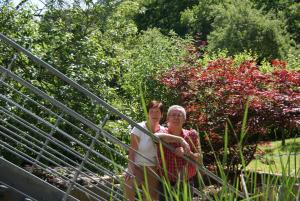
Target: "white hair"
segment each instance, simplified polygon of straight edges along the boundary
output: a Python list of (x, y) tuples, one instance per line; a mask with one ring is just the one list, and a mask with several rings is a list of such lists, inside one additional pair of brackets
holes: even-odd
[(183, 115), (184, 119), (186, 119), (186, 111), (182, 106), (178, 105), (173, 105), (168, 108), (167, 116), (169, 116), (169, 113), (172, 111), (177, 110), (175, 111), (180, 111)]

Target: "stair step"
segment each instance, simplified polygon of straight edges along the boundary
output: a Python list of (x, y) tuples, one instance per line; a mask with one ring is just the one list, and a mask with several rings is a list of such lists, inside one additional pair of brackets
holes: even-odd
[[(65, 193), (59, 189), (49, 184), (44, 181), (21, 168), (8, 161), (3, 158), (0, 158), (0, 183), (3, 187), (1, 188), (3, 193), (2, 194), (4, 196), (11, 196), (4, 199), (0, 197), (0, 200), (9, 201), (25, 201), (23, 200), (30, 201), (40, 201), (61, 200)], [(67, 197), (67, 201), (79, 201), (71, 196)], [(1, 191), (0, 195), (1, 196)]]
[(3, 183), (4, 182), (0, 182), (0, 200), (3, 201), (38, 201), (36, 200), (31, 198), (27, 195), (26, 194), (19, 191), (8, 185)]

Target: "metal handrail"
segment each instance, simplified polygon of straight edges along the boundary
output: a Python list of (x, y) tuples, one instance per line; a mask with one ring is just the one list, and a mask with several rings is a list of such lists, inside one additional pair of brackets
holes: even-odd
[[(24, 80), (10, 71), (0, 66), (0, 71), (4, 71), (6, 75), (19, 82), (28, 88), (37, 95), (39, 95), (47, 100), (51, 102), (64, 111), (68, 114), (76, 118), (79, 116), (78, 121), (79, 119), (82, 123), (89, 122), (89, 124), (93, 124), (92, 122), (86, 119), (82, 116), (66, 106), (46, 94), (28, 82)], [(111, 141), (120, 145), (127, 150), (131, 149), (130, 147), (106, 131), (101, 129), (103, 135), (109, 139)], [(136, 150), (133, 150), (136, 154), (149, 161), (151, 161), (149, 159), (140, 153)], [(88, 134), (79, 128), (78, 128), (72, 124), (71, 123), (72, 127), (76, 127), (81, 132), (89, 137), (94, 138), (93, 136), (88, 136)], [(157, 177), (159, 181), (161, 181), (161, 177)], [(58, 118), (61, 118), (56, 114), (54, 115)], [(97, 141), (97, 143), (104, 144), (101, 142)], [(128, 159), (130, 162), (134, 163), (134, 162)], [(151, 171), (155, 174), (155, 173), (152, 169)], [(96, 125), (93, 126), (98, 128)], [(115, 151), (110, 148), (112, 151)], [(120, 153), (114, 152), (118, 154)], [(128, 174), (132, 174), (130, 173), (128, 172)], [(36, 103), (35, 100), (34, 103)], [(49, 109), (46, 110), (49, 111)], [(105, 145), (104, 145), (104, 146), (108, 147)], [(25, 96), (24, 94), (23, 97)]]
[[(1, 140), (0, 141), (0, 145), (6, 150), (13, 153), (13, 154), (17, 155), (21, 158), (29, 162), (34, 163), (40, 168), (47, 172), (51, 173), (59, 177), (66, 182), (68, 181), (71, 182), (70, 179), (60, 174), (59, 173), (48, 168), (47, 168), (48, 166), (27, 155), (24, 156), (24, 153), (20, 152), (19, 150), (5, 142)], [(99, 199), (105, 201), (105, 199), (104, 199), (88, 189), (76, 183), (74, 185), (80, 189), (83, 189), (84, 191), (89, 193), (89, 195), (96, 199)], [(30, 150), (35, 151), (28, 147), (29, 146), (24, 145), (24, 146)], [(46, 159), (48, 159), (44, 156), (41, 156)], [(0, 134), (2, 133), (0, 130)]]
[[(37, 131), (38, 135), (40, 133), (44, 133), (46, 135), (47, 135), (49, 136), (45, 139), (48, 140), (53, 142), (54, 141), (50, 139), (51, 136), (50, 135), (45, 133), (42, 131), (34, 126), (30, 125), (30, 127), (34, 127), (35, 130), (36, 128), (36, 131), (34, 130), (35, 133)], [(20, 120), (16, 120), (24, 126), (24, 120), (21, 119), (16, 116), (17, 117), (13, 117), (14, 114), (12, 114), (8, 116), (13, 119), (17, 118)], [(7, 109), (3, 108), (0, 105), (0, 111), (2, 114), (3, 110), (7, 113), (10, 113)], [(108, 173), (106, 169), (105, 171), (105, 174), (110, 175), (111, 175), (112, 177), (113, 173)], [(57, 144), (55, 145), (61, 144), (61, 142), (57, 141), (53, 143)], [(61, 149), (62, 147), (65, 151), (66, 149), (67, 148), (62, 145), (60, 147)], [(87, 164), (91, 165), (90, 164), (91, 160), (87, 160)], [(84, 161), (86, 160), (82, 157), (79, 158), (83, 161)], [(105, 147), (109, 148), (113, 151), (111, 148), (105, 145)], [(117, 179), (116, 179), (120, 184), (121, 182), (121, 181)], [(17, 105), (17, 106), (22, 108), (24, 110), (20, 105)], [(104, 145), (103, 143), (100, 144)], [(70, 151), (68, 150), (67, 150), (68, 152)], [(117, 152), (116, 152), (116, 153), (120, 154)], [(76, 154), (79, 155), (79, 153)], [(29, 124), (28, 122), (27, 124)], [(31, 129), (33, 128), (29, 128)], [(93, 139), (95, 139), (94, 137)], [(98, 166), (97, 168), (99, 168)], [(21, 121), (23, 122), (20, 122)]]
[[(61, 142), (54, 138), (51, 138), (51, 136), (49, 136), (43, 131), (33, 126), (36, 130), (31, 130), (36, 133), (38, 133), (36, 134), (42, 133), (46, 136), (48, 137), (45, 137), (54, 143), (54, 144), (68, 153), (69, 153), (76, 157), (80, 160), (82, 160), (84, 159), (82, 155), (76, 151), (73, 150), (68, 147), (67, 147)], [(88, 165), (93, 165), (93, 167), (99, 169), (97, 170), (102, 171), (106, 169), (102, 167), (97, 164), (96, 164), (92, 161), (88, 159), (88, 161), (87, 159)], [(113, 176), (113, 173), (107, 171), (103, 171), (108, 175)], [(1, 109), (0, 111), (1, 113)], [(24, 125), (23, 123), (22, 125)], [(77, 164), (76, 162), (75, 164)]]
[[(45, 68), (53, 74), (73, 87), (107, 110), (109, 112), (114, 114), (123, 119), (133, 126), (136, 127), (143, 132), (151, 137), (155, 142), (159, 142), (163, 144), (163, 146), (169, 149), (174, 152), (174, 148), (160, 140), (149, 131), (145, 129), (136, 123), (128, 117), (120, 112), (114, 108), (97, 96), (77, 83), (73, 81), (53, 67), (47, 63), (35, 56), (30, 52), (2, 34), (0, 34), (0, 39), (24, 54), (29, 58), (38, 64)], [(89, 120), (81, 116), (81, 115), (70, 109), (65, 107), (64, 105), (54, 99), (49, 98), (45, 93), (38, 89), (33, 89), (35, 94), (37, 94), (65, 112), (69, 114), (73, 117), (79, 120), (97, 132), (100, 131), (106, 137), (111, 141), (118, 140), (104, 130), (100, 128)], [(211, 172), (201, 165), (196, 162), (185, 156), (183, 158), (187, 161), (197, 166), (198, 170), (202, 172), (222, 185), (226, 185), (228, 189), (236, 193), (241, 197), (244, 197), (244, 193), (239, 191), (232, 186), (228, 184), (224, 184), (223, 180)], [(8, 70), (0, 66), (0, 71), (5, 74), (12, 78), (26, 87), (30, 88), (29, 83), (20, 79), (15, 75)], [(68, 138), (76, 141), (77, 140), (67, 135), (63, 130), (57, 129), (57, 131)], [(112, 161), (104, 156), (102, 156), (93, 150), (90, 150), (96, 155), (105, 160)], [(35, 118), (53, 128), (53, 125), (45, 121), (37, 116)], [(0, 96), (0, 98), (8, 102), (13, 103), (3, 96)], [(81, 146), (88, 150), (88, 148), (85, 144), (78, 142)], [(25, 112), (30, 114), (34, 116), (34, 114), (29, 111), (23, 110)], [(118, 164), (114, 164), (118, 168), (123, 169)], [(122, 143), (119, 145), (126, 147)]]
[[(53, 152), (58, 155), (59, 155), (60, 158), (62, 163), (68, 167), (73, 168), (74, 170), (74, 168), (77, 164), (75, 161), (67, 157), (61, 153), (54, 149), (48, 146), (47, 149), (51, 150), (51, 152), (49, 151), (45, 153), (49, 153)], [(0, 121), (6, 124), (10, 127), (14, 129), (23, 135), (27, 138), (33, 141), (38, 144), (41, 143), (41, 142), (36, 139), (28, 134), (22, 131), (17, 128), (16, 128), (11, 124), (0, 119)], [(96, 173), (92, 172), (88, 169), (84, 167), (83, 170), (85, 171), (81, 173), (88, 177), (90, 176), (87, 174), (94, 174)], [(97, 183), (97, 181), (90, 177), (90, 179)], [(101, 181), (106, 182), (108, 181), (104, 180), (100, 177)], [(111, 171), (109, 174), (105, 173), (107, 175), (111, 174), (112, 176)], [(0, 126), (2, 129), (3, 127), (4, 126)], [(99, 170), (97, 170), (101, 172), (103, 171)], [(6, 127), (5, 129), (7, 129)], [(95, 166), (94, 168), (96, 168)], [(62, 160), (63, 159), (65, 160)], [(69, 162), (66, 162), (67, 161)]]
[[(30, 89), (30, 90), (38, 95), (43, 93), (42, 97), (52, 101), (57, 105), (55, 106), (62, 107), (67, 113), (68, 114), (72, 115), (77, 113), (74, 110), (71, 114), (67, 111), (72, 111), (71, 109), (44, 93), (32, 85), (13, 73), (0, 66), (0, 72), (1, 70), (5, 71), (5, 74), (17, 81), (20, 82)], [(81, 129), (69, 122), (65, 119), (56, 114), (47, 108), (46, 108), (40, 104), (26, 96), (20, 92), (10, 87), (9, 88), (11, 89), (40, 107), (46, 111), (59, 118), (69, 123), (69, 125), (81, 132), (83, 134), (87, 136), (92, 138), (92, 141), (96, 139), (92, 136), (91, 136)], [(101, 130), (102, 134), (106, 137), (111, 141), (120, 145), (127, 150), (131, 149), (130, 148), (130, 147), (106, 131), (102, 129)], [(89, 124), (94, 124), (79, 114), (78, 114), (80, 118), (78, 118), (82, 123), (89, 122)], [(144, 159), (150, 161), (149, 159), (134, 149), (133, 151)], [(112, 148), (109, 147), (103, 143), (97, 140), (96, 141), (96, 142), (108, 148), (113, 151)], [(6, 86), (8, 86), (9, 85), (2, 81), (0, 81), (2, 83)], [(94, 125), (94, 127), (99, 127), (95, 125)], [(134, 162), (132, 161), (130, 160), (130, 162)], [(97, 133), (99, 130), (98, 128)]]
[[(23, 110), (25, 109), (20, 106), (21, 105), (13, 104), (16, 105), (18, 107), (23, 109)], [(111, 148), (106, 145), (105, 145), (108, 149), (109, 147), (111, 151), (112, 149)], [(8, 110), (4, 109), (5, 110), (7, 111), (5, 112), (10, 112)], [(61, 143), (59, 142), (54, 142), (59, 144)], [(40, 133), (42, 131), (38, 129)], [(88, 137), (92, 137), (94, 139), (96, 139), (91, 136)], [(104, 145), (102, 142), (100, 143), (103, 145)], [(60, 146), (61, 148), (64, 146)], [(121, 183), (120, 179), (119, 182), (120, 183)], [(80, 158), (83, 160), (85, 159)], [(108, 135), (107, 132), (106, 135)], [(120, 154), (117, 152), (116, 152), (116, 153)], [(90, 162), (89, 160), (88, 160), (89, 163)], [(114, 174), (109, 174), (112, 175)], [(48, 138), (47, 140), (49, 140)], [(87, 163), (89, 164), (89, 165), (91, 164)], [(107, 175), (107, 172), (106, 173)]]
[[(33, 86), (33, 85), (26, 81), (21, 78), (10, 71), (0, 66), (0, 71), (4, 71), (6, 75), (10, 77), (16, 81), (20, 82), (20, 83), (28, 88), (37, 95), (38, 95), (46, 99), (54, 104), (61, 109), (75, 118), (77, 117), (76, 112), (46, 94), (39, 89)], [(116, 138), (106, 131), (101, 129), (102, 130), (102, 134), (106, 137), (111, 141), (120, 145), (127, 150), (131, 149), (132, 148), (125, 144), (123, 142)], [(94, 124), (88, 120), (84, 117), (79, 114), (77, 114), (81, 117), (77, 119), (79, 120), (83, 123), (88, 122), (91, 124)], [(143, 158), (149, 161), (150, 160), (136, 150), (132, 150), (137, 154), (139, 155)], [(79, 128), (77, 129), (81, 131), (81, 132), (89, 137), (90, 137), (94, 140), (95, 138), (92, 136), (88, 136), (89, 135)], [(115, 153), (119, 154), (120, 153), (116, 152), (109, 147), (110, 151), (111, 150)], [(157, 178), (160, 182), (162, 181), (160, 177), (158, 175)], [(153, 170), (150, 170), (155, 176), (156, 174)], [(135, 163), (135, 162), (128, 159), (126, 159), (130, 162)], [(174, 152), (174, 148), (173, 147), (169, 148)], [(54, 113), (57, 118), (61, 118), (56, 114)], [(171, 147), (167, 144), (166, 143), (165, 147)], [(101, 142), (97, 141), (97, 143), (104, 144)], [(77, 127), (72, 124), (70, 124), (74, 127)], [(38, 102), (32, 101), (36, 104)], [(27, 97), (24, 94), (23, 97)], [(54, 129), (54, 126), (50, 128)], [(164, 144), (164, 141), (160, 143)], [(103, 146), (107, 147), (107, 144)], [(132, 173), (128, 172), (126, 173), (130, 174)], [(18, 94), (23, 94), (19, 92)], [(97, 127), (96, 125), (93, 126)], [(49, 109), (46, 110), (49, 111)], [(152, 133), (151, 136), (153, 136)], [(123, 171), (126, 172), (126, 170)], [(71, 112), (68, 111), (73, 111)]]
[[(21, 124), (23, 126), (29, 129), (35, 133), (40, 135), (46, 138), (46, 140), (52, 141), (52, 142), (57, 145), (62, 143), (58, 141), (54, 141), (54, 139), (51, 139), (50, 136), (45, 133), (41, 130), (32, 125), (28, 126), (30, 124), (26, 125), (24, 124), (25, 120), (21, 119), (13, 114), (8, 114), (6, 113), (10, 113), (7, 109), (3, 108), (0, 105), (0, 113), (3, 113), (9, 117), (9, 118), (14, 120)], [(86, 162), (88, 165), (92, 165), (92, 166), (100, 171), (105, 173), (105, 175), (109, 175), (113, 178), (114, 174), (108, 170), (100, 166), (95, 166), (98, 165), (94, 163), (88, 159)], [(50, 149), (69, 161), (71, 161), (73, 165), (77, 165), (79, 164), (66, 157), (52, 148), (50, 147), (46, 147), (49, 149)], [(59, 147), (72, 154), (75, 154), (70, 152), (70, 149), (67, 148), (63, 146), (59, 146)], [(23, 134), (24, 134), (30, 138), (36, 140), (36, 139), (23, 132), (16, 128), (14, 129), (16, 129)], [(75, 156), (79, 157), (79, 159), (84, 161), (83, 156), (77, 156), (81, 154), (77, 153), (76, 154), (78, 154)], [(122, 183), (123, 182), (116, 177), (114, 177), (114, 181), (115, 179), (118, 183)], [(73, 166), (63, 162), (64, 164), (70, 167), (72, 167)], [(84, 168), (83, 168), (85, 171), (90, 172), (88, 169)], [(81, 174), (86, 175), (84, 172), (81, 172)], [(12, 125), (6, 122), (4, 122), (7, 124)], [(37, 130), (32, 130), (32, 129), (36, 129)], [(162, 192), (158, 192), (159, 194)], [(103, 180), (106, 182), (108, 181)], [(4, 121), (2, 120), (0, 120), (0, 121)], [(2, 127), (1, 125), (0, 128)], [(47, 153), (49, 152), (44, 152)], [(123, 184), (126, 185), (128, 184)]]
[[(84, 172), (83, 172), (74, 166), (71, 165), (67, 163), (63, 160), (58, 157), (47, 151), (43, 152), (45, 153), (49, 156), (56, 159), (56, 160), (65, 165), (65, 166), (58, 165), (58, 167), (62, 167), (62, 169), (65, 169), (67, 172), (72, 173), (67, 169), (64, 168), (66, 167), (68, 167), (75, 171), (80, 171), (80, 175), (81, 174), (92, 180), (94, 182), (98, 184), (101, 184), (86, 173)], [(0, 125), (0, 129), (1, 128), (11, 134), (10, 135), (2, 134), (1, 130), (0, 133), (8, 138), (15, 140), (16, 139), (12, 138), (11, 137), (12, 134), (21, 140), (26, 142), (30, 145), (38, 149), (40, 149), (41, 148), (37, 145), (33, 143), (32, 143), (28, 140), (27, 140), (16, 133)], [(57, 165), (54, 161), (47, 157), (45, 158), (44, 154), (39, 156), (43, 157), (50, 162), (54, 163)], [(100, 188), (96, 186), (97, 189), (105, 193), (107, 193), (107, 192)], [(117, 192), (118, 195), (122, 197), (122, 196), (124, 196)], [(34, 160), (39, 161), (37, 158)], [(103, 187), (107, 188), (109, 187), (105, 186)], [(29, 138), (32, 139), (36, 139), (34, 138)], [(29, 137), (28, 134), (27, 137)], [(73, 181), (74, 183), (76, 182), (74, 181)], [(106, 180), (101, 180), (104, 181)], [(109, 190), (111, 189), (106, 189)], [(18, 142), (17, 140), (16, 142)]]
[[(9, 117), (15, 120), (23, 126), (27, 128), (36, 134), (40, 135), (44, 137), (55, 144), (57, 146), (62, 149), (68, 153), (73, 154), (71, 155), (77, 158), (77, 159), (82, 160), (83, 158), (80, 153), (76, 152), (75, 152), (68, 147), (64, 146), (61, 142), (54, 138), (51, 138), (48, 134), (41, 130), (29, 124), (28, 122), (24, 123), (24, 120), (23, 120), (18, 117), (12, 117), (14, 116), (6, 113)], [(90, 165), (94, 168), (103, 173), (110, 176), (114, 176), (114, 174), (101, 166), (100, 166), (93, 161), (87, 159), (88, 165)], [(3, 113), (3, 110), (9, 113), (10, 112), (5, 109), (0, 107), (0, 112)], [(74, 165), (77, 165), (76, 161), (75, 163), (74, 161)], [(72, 161), (71, 159), (68, 160)], [(50, 148), (49, 146), (48, 148)]]
[[(28, 110), (18, 104), (10, 99), (0, 94), (0, 99), (4, 100), (12, 104), (23, 111), (24, 112), (28, 114), (51, 128), (56, 129), (56, 131), (63, 135), (65, 137), (74, 142), (75, 142), (87, 150), (89, 150), (89, 147), (85, 144), (78, 140), (59, 128), (55, 128), (52, 124), (45, 120)], [(124, 168), (110, 159), (109, 159), (105, 156), (94, 150), (92, 150), (90, 151), (98, 157), (113, 164), (121, 170), (124, 169)]]
[[(94, 94), (77, 83), (69, 78), (52, 66), (31, 53), (26, 49), (16, 43), (12, 40), (0, 33), (0, 39), (7, 43), (19, 51), (20, 51), (35, 62), (45, 68), (53, 74), (87, 96), (107, 110), (112, 113), (123, 119), (134, 127), (138, 128), (140, 130), (152, 138), (155, 142), (159, 142), (169, 149), (174, 152), (175, 150), (173, 147), (162, 141), (157, 137), (153, 135), (150, 131), (144, 128), (126, 116)], [(37, 88), (33, 88), (33, 92), (49, 101), (53, 104), (60, 108), (65, 112), (69, 113), (71, 115), (75, 118), (76, 117), (80, 119), (84, 123), (89, 126), (96, 131), (99, 129), (97, 126), (74, 111), (67, 108), (62, 104), (54, 99), (48, 96), (43, 92)], [(0, 71), (7, 74), (14, 79), (19, 82), (26, 87), (31, 88), (29, 83), (21, 79), (6, 69), (2, 67)], [(186, 158), (187, 161), (196, 165), (200, 165), (187, 157)], [(110, 135), (106, 137), (111, 137)]]

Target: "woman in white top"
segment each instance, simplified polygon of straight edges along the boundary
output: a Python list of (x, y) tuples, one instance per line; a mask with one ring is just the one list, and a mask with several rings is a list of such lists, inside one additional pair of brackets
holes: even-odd
[[(128, 159), (129, 159), (128, 166), (128, 172), (131, 173), (125, 175), (125, 196), (131, 201), (135, 201), (135, 183), (138, 185), (144, 185), (144, 189), (149, 189), (149, 195), (151, 196), (151, 200), (158, 200), (157, 188), (159, 183), (157, 177), (153, 172), (157, 172), (158, 159), (157, 158), (157, 150), (156, 146), (151, 137), (146, 134), (140, 130), (138, 128), (134, 127), (131, 132), (131, 142)], [(166, 142), (179, 142), (185, 150), (189, 150), (189, 146), (187, 142), (181, 137), (168, 134), (165, 134), (165, 128), (160, 125), (160, 121), (162, 117), (163, 111), (163, 105), (161, 102), (153, 100), (148, 104), (147, 109), (149, 119), (148, 126), (146, 122), (139, 123), (139, 125), (148, 130), (155, 135)], [(147, 177), (148, 184), (145, 183), (145, 174)], [(134, 175), (134, 177), (131, 177), (130, 174)], [(136, 154), (137, 151), (141, 154)]]

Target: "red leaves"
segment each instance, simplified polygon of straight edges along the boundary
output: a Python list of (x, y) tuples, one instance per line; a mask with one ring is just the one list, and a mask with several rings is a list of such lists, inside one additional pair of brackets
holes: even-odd
[[(240, 163), (237, 151), (245, 107), (249, 97), (248, 119), (246, 127), (247, 130), (246, 145), (248, 138), (255, 142), (258, 135), (264, 135), (270, 133), (270, 129), (282, 128), (291, 129), (300, 125), (300, 71), (288, 71), (286, 68), (286, 62), (278, 60), (273, 60), (274, 71), (269, 73), (262, 73), (255, 61), (246, 61), (236, 67), (232, 58), (228, 58), (218, 59), (209, 63), (207, 66), (203, 67), (198, 64), (197, 49), (190, 48), (191, 55), (187, 63), (180, 68), (176, 69), (175, 68), (164, 74), (159, 78), (160, 82), (169, 88), (174, 89), (181, 98), (181, 104), (186, 108), (188, 115), (187, 122), (194, 127), (207, 134), (202, 145), (206, 154), (204, 158), (204, 163), (210, 167), (215, 167), (214, 157), (210, 157), (210, 152), (209, 141), (212, 143), (217, 157), (223, 157), (224, 145), (223, 136), (225, 132), (225, 126), (229, 121), (233, 127), (229, 126), (228, 132), (230, 152), (229, 150), (228, 160), (232, 162), (232, 167)], [(251, 156), (250, 152), (245, 151), (244, 156)], [(252, 157), (248, 157), (250, 161)], [(248, 147), (253, 146), (249, 144)]]
[(277, 70), (272, 73), (274, 77), (275, 80), (274, 81), (281, 85), (284, 84), (294, 85), (299, 87), (300, 83), (300, 72), (298, 71), (290, 72), (286, 70)]
[[(273, 60), (272, 65), (277, 69), (271, 73), (263, 73), (259, 70), (259, 66), (253, 61), (246, 61), (238, 66), (235, 66), (232, 58), (223, 58), (211, 62), (205, 67), (187, 65), (178, 69), (173, 69), (160, 77), (160, 81), (166, 86), (176, 90), (181, 97), (182, 103), (186, 108), (189, 114), (189, 123), (200, 126), (201, 125), (200, 129), (207, 132), (212, 131), (218, 132), (221, 136), (224, 131), (224, 122), (229, 118), (233, 125), (241, 125), (242, 118), (247, 100), (248, 96), (252, 97), (249, 103), (249, 119), (255, 116), (260, 122), (248, 126), (248, 135), (263, 134), (267, 132), (266, 128), (273, 127), (287, 127), (289, 121), (293, 121), (294, 116), (285, 111), (293, 111), (299, 107), (300, 87), (300, 72), (291, 72), (285, 69), (287, 64), (286, 62), (278, 60)], [(275, 123), (280, 121), (280, 125)]]
[(279, 69), (286, 69), (287, 63), (288, 62), (277, 59), (273, 59), (275, 60), (271, 60), (271, 65), (276, 68)]

